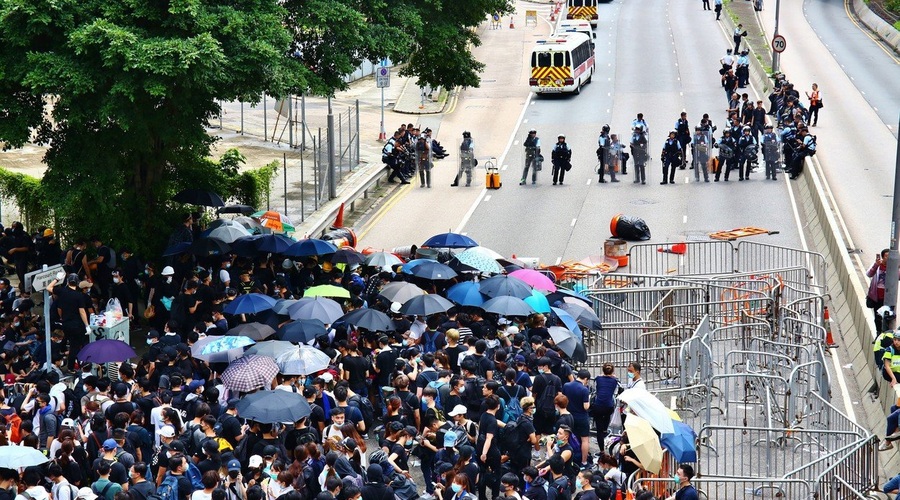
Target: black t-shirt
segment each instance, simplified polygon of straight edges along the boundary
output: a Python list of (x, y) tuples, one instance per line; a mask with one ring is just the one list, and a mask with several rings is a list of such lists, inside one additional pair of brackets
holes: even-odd
[(390, 376), (393, 371), (395, 362), (398, 359), (399, 355), (394, 349), (386, 349), (378, 353), (375, 362), (379, 372), (376, 379), (379, 386), (386, 386), (390, 385)]
[(61, 311), (60, 318), (65, 328), (72, 328), (80, 326), (84, 327), (78, 310), (83, 306), (83, 294), (68, 287), (59, 289), (55, 305)]
[(570, 413), (565, 413), (567, 414), (558, 415), (555, 428), (558, 430), (559, 426), (565, 425), (572, 429), (574, 428), (574, 416)]
[(460, 344), (455, 345), (457, 346), (451, 347), (447, 347), (445, 351), (447, 355), (451, 371), (457, 374), (461, 374), (460, 369), (458, 362), (459, 354), (469, 349), (467, 347)]
[(320, 443), (321, 439), (318, 430), (312, 427), (308, 427), (301, 429), (292, 429), (285, 434), (285, 447), (289, 453), (292, 453), (298, 444), (311, 442)]
[(357, 355), (346, 356), (342, 361), (343, 369), (348, 372), (348, 383), (350, 388), (356, 392), (356, 389), (365, 388), (366, 373), (370, 368), (371, 364), (368, 359), (362, 357)]
[(596, 493), (594, 489), (584, 491), (580, 491), (575, 495), (574, 500), (600, 500)]
[(156, 488), (154, 483), (150, 481), (141, 481), (130, 486), (128, 491), (131, 493), (136, 493), (138, 500), (147, 500), (152, 495), (156, 493)]
[(479, 433), (477, 441), (477, 450), (478, 455), (485, 454), (488, 450), (484, 450), (483, 447), (485, 443), (487, 434), (492, 434), (493, 436), (491, 447), (491, 450), (497, 449), (499, 428), (496, 417), (484, 411), (479, 420)]
[(106, 420), (112, 421), (117, 414), (122, 412), (126, 413), (130, 416), (131, 414), (137, 406), (135, 402), (126, 401), (124, 402), (115, 402), (108, 407), (105, 413)]
[(310, 403), (311, 410), (311, 414), (309, 418), (310, 426), (315, 428), (318, 430), (320, 422), (324, 425), (331, 421), (329, 416), (327, 422), (323, 407), (316, 403)]
[(410, 470), (407, 463), (408, 455), (404, 447), (398, 444), (393, 444), (390, 450), (389, 456), (396, 454), (397, 458), (395, 460), (395, 464), (403, 470)]
[(517, 422), (518, 429), (517, 431), (518, 435), (521, 439), (521, 444), (511, 456), (511, 461), (516, 464), (524, 466), (530, 464), (531, 457), (531, 453), (533, 446), (528, 440), (531, 434), (536, 432), (531, 418), (525, 417), (520, 417)]
[(493, 372), (495, 368), (493, 362), (484, 355), (474, 354), (470, 356), (477, 362), (478, 367), (476, 375), (487, 378), (487, 372), (489, 371)]
[(182, 474), (176, 476), (178, 485), (178, 495), (180, 499), (189, 499), (193, 492), (194, 491), (193, 486), (190, 480)]
[(237, 446), (237, 438), (241, 433), (241, 424), (237, 417), (226, 413), (219, 419), (219, 423), (221, 423), (221, 431), (218, 435), (230, 443), (233, 447)]

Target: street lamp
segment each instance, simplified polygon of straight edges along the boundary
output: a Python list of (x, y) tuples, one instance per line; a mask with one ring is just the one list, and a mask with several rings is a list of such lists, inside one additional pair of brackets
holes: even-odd
[(900, 273), (900, 142), (898, 142), (895, 169), (892, 217), (891, 222), (890, 247), (886, 267), (886, 271), (884, 305), (890, 308), (892, 313), (888, 319), (887, 324), (883, 324), (882, 329), (885, 331), (893, 329), (898, 297), (898, 273)]

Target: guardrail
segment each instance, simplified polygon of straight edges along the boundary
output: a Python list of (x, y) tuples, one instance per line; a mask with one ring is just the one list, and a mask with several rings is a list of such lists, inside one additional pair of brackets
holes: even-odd
[(343, 185), (343, 190), (339, 191), (338, 196), (322, 205), (317, 213), (307, 218), (298, 228), (297, 233), (302, 234), (306, 237), (316, 237), (325, 232), (332, 224), (341, 206), (345, 206), (345, 215), (354, 211), (357, 200), (361, 199), (367, 199), (371, 191), (380, 187), (386, 180), (386, 176), (390, 173), (390, 169), (385, 166), (364, 174), (357, 174), (363, 176), (362, 180), (357, 183), (351, 181)]

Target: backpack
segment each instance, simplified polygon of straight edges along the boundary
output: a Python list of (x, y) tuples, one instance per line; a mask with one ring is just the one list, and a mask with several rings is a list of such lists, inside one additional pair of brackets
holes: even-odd
[(22, 421), (21, 417), (19, 416), (17, 412), (13, 411), (13, 413), (5, 417), (9, 440), (10, 441), (16, 444), (20, 443), (22, 439), (20, 428)]
[(507, 424), (499, 430), (499, 446), (501, 453), (508, 454), (514, 451), (522, 445), (519, 435), (518, 420), (507, 422)]
[(440, 389), (446, 385), (447, 385), (447, 382), (442, 382), (438, 380), (429, 382), (427, 386), (435, 389), (437, 393), (435, 397), (435, 406), (443, 412), (444, 408), (441, 399), (440, 393)]
[[(415, 395), (408, 391), (404, 396), (400, 397), (401, 403), (400, 413), (406, 417), (408, 422), (413, 422), (414, 414), (416, 409), (410, 402), (410, 395), (414, 400)], [(400, 396), (398, 391), (398, 396)]]
[(203, 490), (204, 488), (202, 481), (202, 474), (196, 464), (191, 460), (187, 460), (188, 466), (187, 470), (185, 472), (185, 476), (190, 480), (193, 490)]
[(485, 378), (481, 376), (477, 376), (473, 378), (467, 378), (464, 383), (466, 400), (465, 404), (468, 410), (476, 414), (481, 411), (481, 404), (484, 398), (482, 390), (486, 382)]
[(553, 382), (552, 378), (548, 378), (546, 374), (541, 374), (546, 384), (540, 396), (536, 402), (536, 408), (546, 411), (553, 411), (555, 407), (554, 404), (554, 400), (557, 394), (556, 387), (552, 382)]
[(114, 483), (110, 480), (105, 487), (98, 491), (95, 487), (95, 485), (92, 485), (91, 488), (92, 492), (99, 498), (105, 498), (105, 495)]
[(814, 156), (816, 153), (816, 136), (812, 135), (808, 135), (808, 138), (809, 136), (811, 142), (807, 145), (806, 149), (808, 157), (809, 156)]
[(580, 438), (573, 433), (569, 434), (568, 445), (573, 449), (571, 461), (579, 467), (581, 463), (582, 450)]
[(234, 448), (234, 452), (233, 454), (234, 458), (241, 462), (242, 464), (247, 463), (249, 457), (248, 442), (251, 440), (246, 438), (249, 437), (245, 435), (238, 443), (238, 445)]
[(375, 418), (375, 412), (371, 402), (368, 398), (362, 398), (359, 394), (355, 394), (348, 398), (347, 402), (349, 406), (357, 408), (361, 414), (367, 431), (374, 426)]
[(508, 397), (508, 401), (505, 406), (504, 418), (507, 424), (517, 421), (523, 415), (523, 410), (520, 403), (520, 394), (522, 390), (521, 386), (517, 385), (513, 385), (516, 388), (515, 395), (509, 393), (510, 386), (503, 386), (501, 387)]
[(422, 337), (424, 341), (423, 350), (423, 354), (431, 353), (435, 353), (437, 350), (436, 345), (436, 341), (441, 332), (436, 331), (432, 332), (434, 334), (429, 339), (429, 332), (425, 331)]
[(547, 496), (548, 500), (554, 500), (570, 498), (571, 487), (570, 482), (567, 476), (564, 475), (548, 483), (548, 487)]
[(178, 489), (178, 483), (177, 478), (170, 474), (166, 474), (162, 482), (156, 491), (156, 495), (151, 495), (149, 500), (180, 500)]

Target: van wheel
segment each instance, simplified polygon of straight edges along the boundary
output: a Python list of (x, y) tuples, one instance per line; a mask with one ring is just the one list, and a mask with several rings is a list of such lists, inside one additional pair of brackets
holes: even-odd
[(577, 95), (579, 95), (581, 91), (581, 81), (580, 78), (577, 82), (576, 89), (574, 90), (574, 94)]
[(592, 82), (593, 70), (594, 69), (592, 69), (589, 74), (589, 76), (585, 83), (587, 84)]

